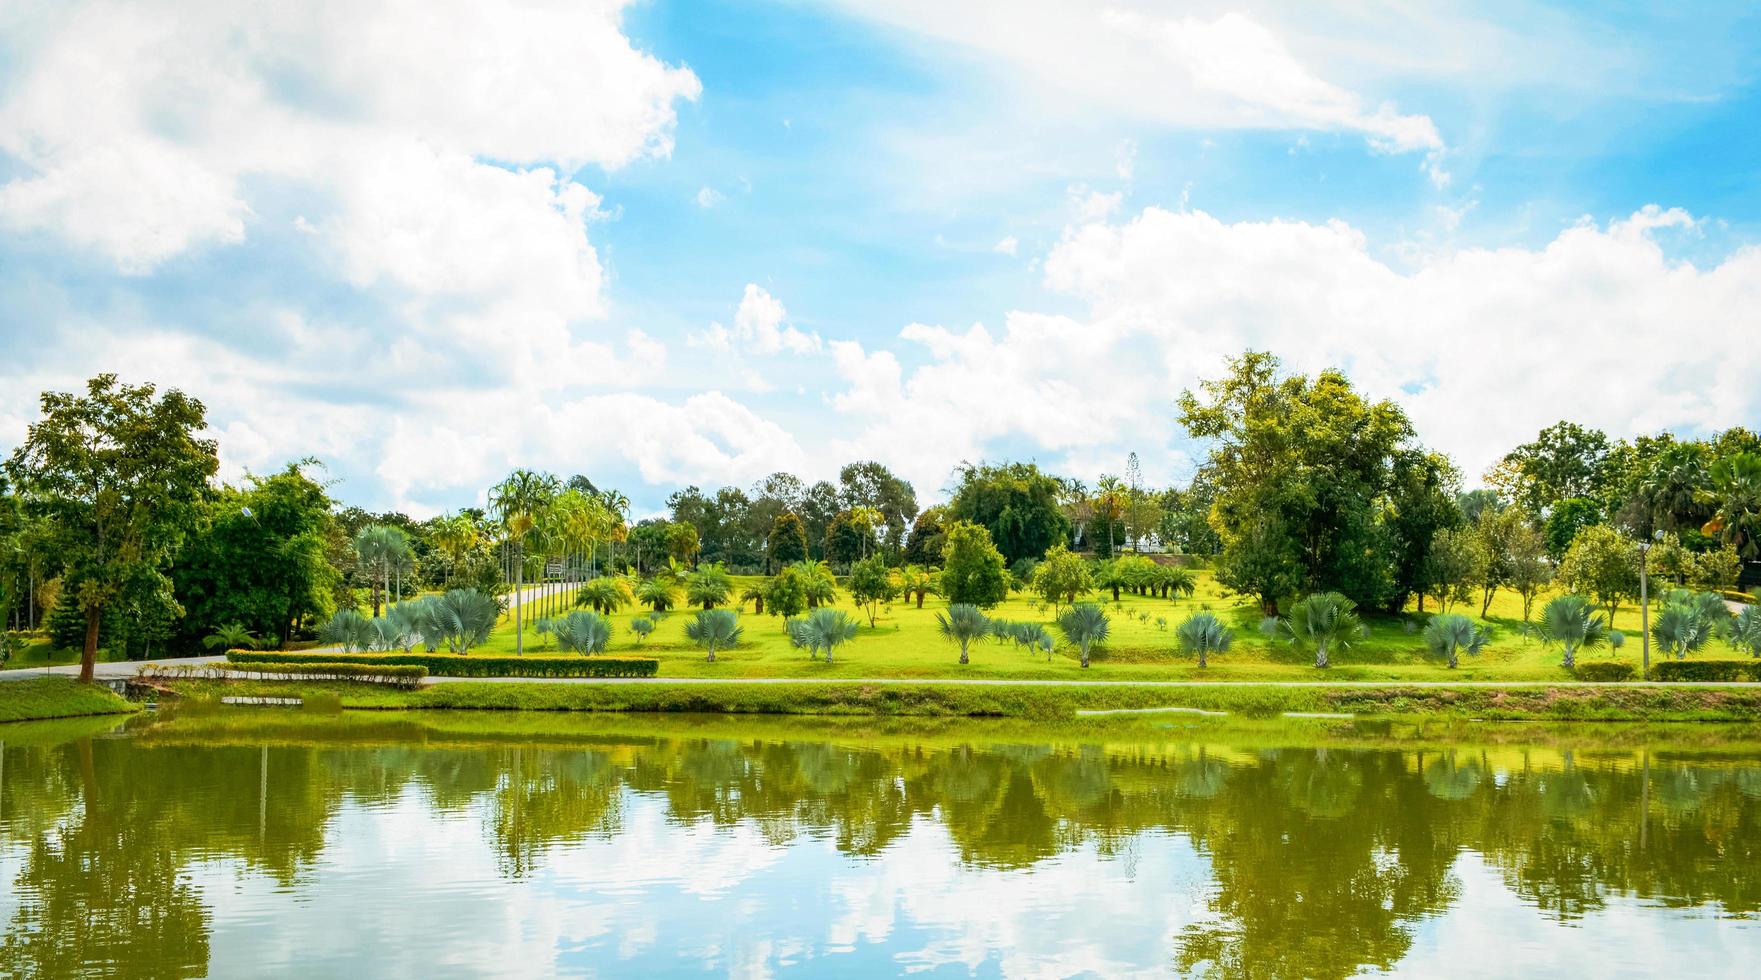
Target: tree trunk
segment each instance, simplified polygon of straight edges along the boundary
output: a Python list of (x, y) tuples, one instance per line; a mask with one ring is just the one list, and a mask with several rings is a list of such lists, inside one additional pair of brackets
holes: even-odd
[(1563, 667), (1568, 670), (1575, 669), (1575, 651), (1572, 647), (1568, 646), (1564, 648), (1563, 663)]
[(923, 607), (925, 596), (925, 591), (919, 590), (916, 595), (916, 608), (921, 610)]
[(965, 665), (969, 663), (968, 648), (967, 641), (963, 640), (961, 644), (961, 651), (960, 664)]
[(755, 615), (762, 615), (764, 610), (764, 599), (762, 595), (760, 595), (755, 598)]
[(1329, 653), (1326, 644), (1322, 643), (1317, 646), (1317, 654), (1316, 667), (1319, 669), (1325, 669), (1330, 667)]
[(86, 609), (86, 630), (81, 662), (80, 680), (85, 683), (90, 683), (94, 680), (95, 666), (97, 654), (102, 613), (102, 607), (91, 606)]
[(712, 643), (708, 648), (708, 653), (707, 662), (711, 663), (715, 662), (715, 648)]
[(1087, 644), (1083, 644), (1080, 648), (1081, 652), (1081, 668), (1086, 670), (1089, 666), (1089, 648)]
[(515, 575), (515, 591), (514, 595), (516, 618), (516, 654), (523, 657), (523, 628), (521, 594), (523, 583), (523, 561), (518, 559), (522, 557), (516, 550)]

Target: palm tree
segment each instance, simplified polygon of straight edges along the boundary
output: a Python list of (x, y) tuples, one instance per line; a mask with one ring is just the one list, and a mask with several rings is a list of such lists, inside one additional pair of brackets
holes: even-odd
[(1105, 642), (1110, 632), (1109, 619), (1099, 604), (1083, 601), (1072, 606), (1058, 617), (1057, 624), (1068, 640), (1077, 645), (1080, 651), (1080, 666), (1085, 669), (1089, 666), (1091, 646)]
[(1200, 612), (1186, 618), (1176, 629), (1176, 634), (1181, 650), (1197, 656), (1199, 669), (1207, 667), (1209, 655), (1227, 652), (1231, 648), (1234, 636), (1233, 630), (1224, 625), (1215, 615), (1209, 612)]
[(1687, 654), (1702, 649), (1712, 637), (1711, 623), (1695, 607), (1679, 604), (1665, 606), (1652, 623), (1652, 638), (1666, 656), (1673, 655), (1677, 660), (1684, 659)]
[(513, 567), (515, 576), (514, 605), (516, 624), (516, 654), (523, 655), (522, 589), (524, 584), (525, 540), (537, 526), (542, 511), (556, 495), (559, 484), (554, 476), (518, 468), (491, 491), (491, 504), (497, 514), (513, 550)]
[(1133, 583), (1128, 568), (1121, 559), (1106, 559), (1098, 563), (1094, 580), (1097, 587), (1110, 590), (1115, 603), (1120, 602), (1120, 592), (1122, 588), (1127, 588)]
[(1039, 623), (1023, 623), (1017, 625), (1016, 640), (1031, 651), (1043, 651), (1050, 663), (1055, 646), (1055, 640), (1045, 626)]
[(904, 567), (899, 573), (899, 583), (902, 595), (909, 599), (915, 596), (916, 608), (922, 609), (926, 594), (934, 590), (934, 577), (932, 573), (918, 565), (912, 564)]
[(218, 627), (215, 632), (202, 641), (206, 649), (255, 649), (259, 642), (253, 633), (241, 624), (235, 622)]
[(318, 638), (324, 644), (341, 646), (345, 652), (350, 653), (371, 648), (377, 632), (372, 620), (353, 609), (343, 609), (336, 612), (318, 631)]
[(711, 563), (701, 567), (686, 578), (687, 603), (694, 605), (699, 605), (704, 609), (711, 609), (718, 605), (726, 603), (732, 591), (732, 579), (720, 563)]
[(1432, 617), (1426, 626), (1423, 635), (1425, 642), (1433, 653), (1446, 657), (1449, 670), (1458, 667), (1458, 654), (1462, 652), (1477, 655), (1491, 639), (1490, 628), (1475, 625), (1467, 616), (1455, 613), (1443, 613)]
[(1315, 666), (1322, 670), (1330, 666), (1330, 653), (1335, 647), (1342, 648), (1364, 635), (1365, 629), (1355, 610), (1355, 602), (1340, 593), (1330, 592), (1313, 594), (1296, 603), (1285, 617), (1268, 617), (1262, 625), (1262, 630), (1272, 635), (1284, 637), (1289, 642), (1313, 649), (1316, 657)]
[(949, 606), (945, 613), (937, 612), (938, 629), (943, 637), (957, 641), (960, 645), (960, 664), (969, 664), (969, 645), (972, 640), (984, 637), (989, 631), (989, 620), (974, 604), (956, 603)]
[(685, 636), (707, 651), (707, 662), (715, 662), (717, 648), (729, 648), (737, 645), (743, 630), (734, 611), (726, 609), (711, 609), (698, 612), (695, 618), (685, 625)]
[(1540, 635), (1549, 642), (1559, 644), (1563, 651), (1563, 666), (1569, 670), (1575, 668), (1575, 654), (1580, 649), (1593, 647), (1607, 641), (1609, 626), (1595, 610), (1589, 600), (1581, 596), (1569, 594), (1555, 597), (1543, 608), (1539, 628)]
[(633, 618), (630, 623), (630, 630), (635, 637), (637, 646), (641, 645), (648, 635), (653, 632), (655, 625), (652, 619), (644, 616)]
[(566, 652), (576, 652), (586, 655), (601, 653), (609, 643), (611, 634), (611, 625), (608, 619), (596, 612), (577, 610), (549, 621), (549, 632), (557, 639), (560, 649)]
[(765, 590), (763, 584), (755, 584), (744, 589), (739, 596), (739, 601), (742, 605), (747, 602), (754, 602), (754, 614), (762, 614), (764, 610), (764, 604)]
[(1662, 597), (1664, 606), (1683, 606), (1697, 618), (1703, 621), (1711, 637), (1726, 637), (1732, 625), (1732, 616), (1728, 606), (1722, 596), (1715, 592), (1707, 591), (1696, 592), (1683, 589), (1671, 589)]
[(1190, 598), (1196, 593), (1196, 578), (1190, 570), (1184, 567), (1157, 565), (1155, 583), (1162, 598), (1172, 598), (1179, 597)]
[(651, 608), (654, 612), (659, 613), (667, 611), (677, 599), (677, 589), (669, 578), (658, 574), (641, 582), (635, 590), (636, 599)]
[(393, 572), (404, 567), (412, 553), (408, 535), (400, 529), (389, 525), (376, 524), (362, 528), (356, 535), (353, 544), (361, 566), (369, 575), (373, 616), (377, 617), (381, 611), (381, 600), (389, 591), (390, 578)]
[(810, 648), (824, 650), (826, 663), (830, 664), (833, 660), (833, 653), (836, 647), (851, 640), (856, 636), (859, 626), (856, 620), (843, 611), (826, 608), (811, 610), (802, 620), (797, 620), (801, 644)]
[(1761, 606), (1748, 605), (1736, 617), (1732, 626), (1729, 640), (1734, 647), (1747, 653), (1752, 657), (1761, 657)]
[(1095, 518), (1102, 520), (1106, 524), (1108, 548), (1107, 554), (1110, 558), (1115, 552), (1113, 530), (1115, 524), (1121, 520), (1126, 494), (1126, 487), (1116, 476), (1104, 475), (1097, 482), (1097, 487), (1092, 506)]
[(605, 615), (610, 615), (623, 606), (629, 604), (633, 598), (627, 580), (618, 577), (605, 576), (587, 581), (577, 592), (575, 602), (576, 606), (584, 606)]
[(450, 590), (442, 595), (427, 597), (420, 601), (421, 624), (418, 630), (431, 651), (444, 642), (451, 653), (463, 655), (487, 640), (502, 612), (501, 603), (493, 597), (473, 588)]
[(822, 561), (809, 559), (795, 563), (793, 567), (799, 571), (806, 589), (806, 596), (809, 608), (814, 608), (836, 602), (836, 580), (830, 568)]
[(447, 581), (450, 585), (459, 567), (477, 546), (480, 540), (476, 525), (464, 514), (457, 514), (439, 519), (429, 537), (436, 547), (446, 556), (448, 561)]
[(1702, 527), (1703, 533), (1717, 536), (1725, 543), (1735, 546), (1744, 558), (1753, 559), (1761, 556), (1761, 454), (1737, 453), (1715, 461), (1709, 468), (1708, 474), (1711, 490), (1700, 493), (1699, 498), (1713, 508), (1713, 518)]

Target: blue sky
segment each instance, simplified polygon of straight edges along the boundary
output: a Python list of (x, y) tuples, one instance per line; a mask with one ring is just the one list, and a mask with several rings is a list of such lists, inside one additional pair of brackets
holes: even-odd
[(1758, 424), (1761, 345), (1728, 342), (1761, 331), (1761, 17), (1732, 5), (1434, 5), (1406, 11), (1347, 4), (761, 3), (425, 4), (388, 0), (282, 12), (167, 3), (22, 3), (0, 15), (0, 298), (0, 444), (19, 439), (41, 389), (72, 387), (99, 370), (185, 388), (207, 401), (229, 477), (319, 455), (350, 502), (429, 513), (470, 503), (513, 465), (591, 474), (652, 511), (681, 483), (746, 485), (778, 468), (819, 479), (850, 458), (880, 458), (933, 498), (961, 459), (1022, 457), (1091, 481), (1138, 452), (1152, 481), (1183, 481), (1199, 453), (1170, 417), (1174, 396), (1248, 345), (1276, 349), (1294, 370), (1342, 365), (1369, 392), (1401, 398), (1426, 442), (1453, 454), (1471, 480), (1507, 447), (1566, 415), (1623, 434)]

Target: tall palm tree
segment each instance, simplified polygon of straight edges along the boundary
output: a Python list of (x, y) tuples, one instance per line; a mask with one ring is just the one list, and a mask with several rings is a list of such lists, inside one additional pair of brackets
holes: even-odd
[(730, 648), (737, 645), (743, 630), (734, 611), (727, 609), (711, 609), (698, 612), (694, 619), (685, 625), (685, 636), (708, 652), (707, 661), (713, 663), (718, 649)]
[(1432, 617), (1424, 629), (1423, 638), (1431, 651), (1446, 658), (1448, 669), (1455, 669), (1458, 665), (1458, 657), (1461, 652), (1477, 655), (1491, 639), (1491, 632), (1488, 627), (1476, 626), (1467, 616), (1456, 613), (1443, 613)]
[(989, 632), (989, 620), (976, 605), (964, 603), (956, 603), (949, 606), (945, 613), (937, 612), (938, 630), (943, 637), (957, 641), (960, 645), (960, 664), (969, 664), (969, 646), (972, 640), (984, 638)]
[(517, 469), (491, 491), (491, 504), (497, 514), (508, 542), (513, 549), (514, 589), (514, 607), (516, 623), (516, 653), (523, 656), (523, 608), (522, 591), (524, 583), (525, 547), (527, 537), (537, 528), (542, 512), (556, 495), (560, 484), (554, 476), (525, 469)]
[(1348, 647), (1350, 643), (1364, 635), (1365, 629), (1355, 610), (1355, 603), (1339, 592), (1311, 594), (1293, 606), (1285, 617), (1269, 617), (1261, 628), (1273, 636), (1281, 636), (1289, 642), (1313, 649), (1316, 668), (1323, 669), (1330, 667), (1330, 655), (1333, 649)]
[(1594, 612), (1594, 607), (1586, 597), (1569, 594), (1556, 597), (1548, 602), (1542, 611), (1539, 631), (1546, 641), (1559, 644), (1563, 652), (1563, 666), (1569, 670), (1575, 668), (1575, 655), (1578, 650), (1594, 647), (1607, 641), (1609, 633), (1608, 625), (1601, 615)]
[(840, 609), (820, 608), (808, 613), (805, 618), (797, 621), (801, 644), (824, 651), (827, 665), (833, 662), (833, 653), (836, 647), (855, 638), (859, 627), (858, 621)]
[(430, 537), (434, 544), (448, 559), (447, 583), (451, 583), (459, 567), (477, 546), (480, 540), (476, 525), (465, 515), (456, 514), (440, 519)]
[(1208, 667), (1208, 655), (1226, 652), (1232, 647), (1234, 632), (1213, 614), (1209, 612), (1199, 612), (1189, 617), (1176, 628), (1176, 636), (1182, 651), (1198, 656), (1198, 668)]
[(1080, 653), (1080, 665), (1085, 669), (1089, 666), (1091, 646), (1104, 643), (1110, 632), (1109, 619), (1098, 603), (1082, 602), (1072, 606), (1058, 617), (1057, 624), (1068, 640), (1078, 646)]
[(369, 575), (373, 616), (377, 617), (381, 611), (381, 599), (389, 594), (391, 576), (396, 571), (405, 567), (412, 554), (409, 536), (399, 528), (382, 524), (375, 524), (362, 528), (356, 535), (353, 544), (361, 566)]
[(1735, 546), (1744, 558), (1754, 559), (1761, 556), (1761, 454), (1737, 453), (1715, 461), (1707, 470), (1711, 489), (1700, 494), (1701, 500), (1713, 507), (1713, 518), (1702, 527), (1703, 533), (1717, 536), (1725, 543)]
[(1096, 492), (1092, 501), (1093, 516), (1106, 524), (1108, 546), (1107, 553), (1110, 558), (1115, 553), (1113, 527), (1121, 520), (1126, 499), (1126, 487), (1116, 476), (1104, 475), (1097, 481)]

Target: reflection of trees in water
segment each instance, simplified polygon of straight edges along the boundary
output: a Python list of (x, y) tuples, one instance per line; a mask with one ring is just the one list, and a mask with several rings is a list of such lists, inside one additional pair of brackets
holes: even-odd
[(675, 739), (604, 739), (587, 748), (513, 743), (436, 748), (402, 741), (364, 747), (293, 743), (152, 747), (153, 741), (88, 740), (5, 752), (4, 834), (26, 842), (17, 913), (5, 932), (4, 960), (27, 975), (66, 973), (100, 958), (156, 965), (142, 973), (191, 974), (206, 969), (208, 915), (185, 877), (192, 862), (218, 854), (293, 887), (324, 847), (326, 826), (346, 801), (383, 806), (413, 799), (438, 812), (476, 815), (504, 874), (518, 878), (542, 866), (555, 846), (618, 834), (630, 792), (657, 799), (677, 825), (754, 826), (776, 845), (812, 835), (853, 856), (881, 855), (919, 820), (940, 822), (963, 862), (1020, 869), (1084, 845), (1105, 856), (1127, 853), (1146, 829), (1186, 835), (1208, 859), (1212, 875), (1208, 916), (1178, 937), (1176, 966), (1231, 975), (1344, 976), (1366, 966), (1393, 967), (1407, 951), (1413, 922), (1459, 901), (1453, 863), (1461, 849), (1477, 850), (1518, 896), (1549, 915), (1567, 919), (1601, 908), (1612, 891), (1679, 905), (1716, 901), (1735, 914), (1761, 910), (1761, 768), (1641, 758), (1491, 763), (1480, 750), (1410, 752), (1301, 748), (1242, 754), (1196, 746), (1076, 747), (836, 743), (684, 737)]

